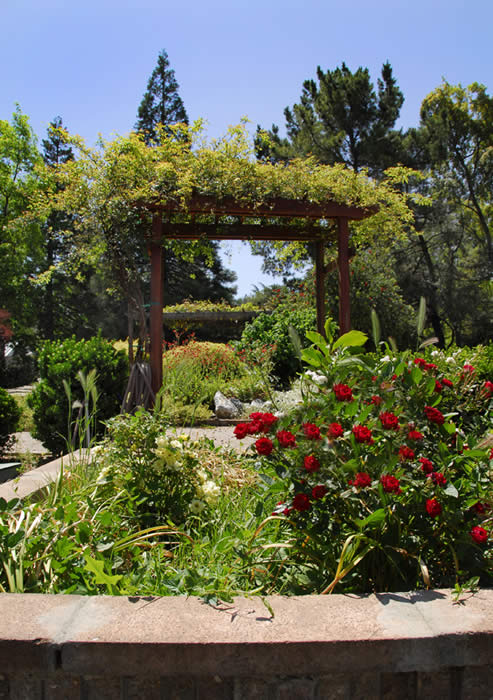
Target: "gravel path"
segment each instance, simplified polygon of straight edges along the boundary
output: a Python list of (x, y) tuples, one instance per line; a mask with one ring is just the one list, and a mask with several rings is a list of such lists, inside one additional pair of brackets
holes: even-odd
[(175, 427), (171, 428), (167, 431), (169, 435), (179, 435), (184, 433), (190, 436), (191, 440), (196, 440), (205, 437), (213, 440), (216, 446), (225, 446), (234, 448), (243, 451), (249, 447), (255, 441), (255, 437), (248, 436), (241, 440), (237, 439), (234, 434), (234, 425), (226, 426), (187, 427)]

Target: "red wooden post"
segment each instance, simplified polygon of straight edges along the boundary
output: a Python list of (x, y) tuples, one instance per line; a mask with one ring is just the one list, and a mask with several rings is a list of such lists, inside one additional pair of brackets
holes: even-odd
[(152, 389), (155, 396), (161, 387), (162, 381), (162, 360), (163, 326), (162, 318), (163, 308), (163, 274), (162, 251), (162, 215), (154, 214), (152, 224), (152, 237), (150, 246), (151, 264), (151, 288), (150, 311), (150, 356), (151, 378)]
[(317, 329), (320, 334), (325, 335), (324, 331), (325, 319), (325, 294), (324, 283), (325, 279), (324, 266), (324, 241), (320, 240), (316, 240), (316, 247), (315, 271), (316, 275), (316, 300), (317, 322)]
[(350, 314), (350, 286), (349, 263), (349, 234), (348, 219), (344, 217), (338, 217), (338, 262), (339, 284), (339, 326), (341, 335), (349, 331), (351, 327)]

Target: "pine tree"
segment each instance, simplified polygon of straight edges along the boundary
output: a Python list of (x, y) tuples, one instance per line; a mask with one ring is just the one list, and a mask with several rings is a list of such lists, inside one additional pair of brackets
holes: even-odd
[[(65, 231), (70, 228), (70, 218), (63, 211), (53, 211), (49, 216), (43, 227), (45, 255), (44, 266), (45, 270), (52, 271), (44, 289), (44, 293), (40, 305), (38, 323), (41, 336), (52, 340), (55, 336), (55, 308), (68, 282), (64, 283), (63, 276), (54, 271), (55, 264), (63, 257), (65, 246)], [(48, 128), (47, 138), (42, 140), (43, 151), (42, 156), (45, 163), (48, 167), (52, 168), (72, 160), (74, 156), (71, 147), (66, 144), (61, 132), (64, 128), (61, 117), (57, 116), (53, 119)]]
[(188, 123), (188, 117), (183, 102), (178, 93), (179, 86), (175, 78), (175, 72), (170, 67), (167, 52), (163, 49), (159, 54), (157, 64), (150, 77), (147, 85), (147, 89), (139, 106), (137, 114), (138, 118), (134, 128), (143, 135), (147, 144), (155, 143), (158, 139), (157, 124), (165, 126), (181, 123)]
[(374, 175), (395, 162), (395, 154), (399, 147), (401, 138), (400, 133), (392, 131), (399, 114), (404, 98), (393, 77), (389, 62), (383, 65), (376, 93), (367, 68), (359, 68), (353, 74), (343, 62), (341, 67), (325, 72), (317, 68), (317, 82), (308, 79), (304, 82), (300, 102), (285, 110), (287, 138), (280, 138), (278, 126), (274, 125), (269, 133), (271, 144), (266, 144), (259, 127), (256, 142), (258, 156), (275, 160), (288, 160), (294, 157), (313, 155), (322, 163), (331, 165), (342, 162), (357, 171), (367, 166)]

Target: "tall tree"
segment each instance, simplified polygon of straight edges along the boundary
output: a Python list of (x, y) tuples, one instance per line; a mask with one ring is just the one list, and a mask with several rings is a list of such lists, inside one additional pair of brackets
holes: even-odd
[(353, 74), (343, 62), (341, 67), (323, 72), (321, 68), (317, 67), (317, 80), (306, 80), (303, 85), (300, 102), (285, 110), (287, 138), (280, 138), (278, 126), (274, 125), (269, 133), (270, 144), (263, 139), (260, 128), (257, 134), (257, 155), (275, 160), (288, 160), (294, 157), (313, 155), (323, 164), (344, 163), (356, 171), (367, 166), (373, 174), (379, 174), (387, 167), (395, 163), (401, 140), (400, 132), (392, 131), (405, 98), (394, 80), (391, 67), (388, 62), (383, 65), (376, 92), (370, 78), (368, 69), (359, 68)]
[(493, 265), (493, 219), (491, 207), (493, 199), (493, 98), (487, 94), (485, 86), (475, 83), (464, 89), (461, 85), (453, 86), (445, 82), (424, 99), (421, 109), (421, 123), (427, 134), (432, 165), (436, 174), (440, 174), (449, 180), (448, 188), (451, 196), (460, 207), (468, 210), (474, 219), (475, 233), (478, 244), (484, 247), (490, 264)]
[(159, 137), (157, 126), (161, 123), (164, 127), (179, 123), (188, 123), (188, 117), (183, 102), (178, 93), (179, 86), (176, 80), (174, 71), (170, 67), (167, 53), (163, 48), (158, 57), (157, 64), (152, 73), (147, 84), (147, 89), (139, 106), (135, 128), (138, 132), (144, 135), (147, 144), (157, 143)]
[[(55, 308), (59, 307), (60, 297), (65, 295), (69, 280), (63, 280), (63, 274), (56, 267), (66, 255), (67, 242), (66, 237), (67, 230), (71, 228), (71, 217), (62, 211), (58, 210), (50, 213), (42, 228), (44, 236), (45, 259), (43, 267), (47, 273), (42, 302), (38, 320), (39, 329), (42, 337), (52, 340), (55, 336)], [(55, 168), (74, 158), (72, 149), (63, 137), (62, 131), (64, 127), (61, 117), (58, 116), (49, 124), (47, 138), (42, 140), (43, 151), (42, 156), (45, 163), (49, 168)]]
[(451, 342), (473, 344), (486, 340), (493, 335), (493, 299), (491, 283), (493, 272), (492, 244), (493, 224), (493, 100), (482, 85), (473, 84), (465, 88), (444, 83), (422, 100), (420, 128), (408, 131), (410, 157), (418, 164), (427, 168), (429, 176), (423, 183), (434, 205), (425, 209), (416, 209), (417, 235), (411, 235), (406, 243), (396, 247), (397, 270), (400, 283), (408, 300), (415, 303), (421, 294), (427, 298), (430, 321), (441, 345)]
[[(41, 252), (41, 241), (39, 224), (26, 216), (29, 199), (39, 187), (39, 177), (36, 169), (40, 159), (35, 136), (28, 119), (17, 106), (10, 122), (0, 119), (0, 307), (10, 313), (14, 338), (28, 337), (31, 332), (35, 316), (35, 296), (31, 278), (36, 268)], [(0, 361), (3, 356), (4, 349), (0, 338)]]

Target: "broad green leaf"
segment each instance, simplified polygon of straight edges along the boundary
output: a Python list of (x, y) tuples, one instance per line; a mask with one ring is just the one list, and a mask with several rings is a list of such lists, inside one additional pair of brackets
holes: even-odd
[(308, 364), (314, 367), (320, 367), (323, 363), (324, 359), (322, 354), (317, 350), (312, 347), (311, 348), (307, 348), (302, 351), (301, 355), (301, 359)]
[(94, 574), (95, 578), (94, 581), (96, 584), (109, 585), (115, 585), (122, 577), (122, 575), (117, 575), (111, 576), (104, 571), (104, 561), (100, 560), (95, 560), (86, 553), (85, 558), (86, 562), (85, 569)]
[(352, 347), (361, 346), (365, 344), (369, 337), (365, 333), (356, 330), (352, 330), (347, 333), (343, 334), (334, 344), (332, 349), (334, 350), (340, 347)]
[(375, 511), (365, 518), (360, 520), (355, 520), (355, 524), (362, 530), (368, 526), (376, 526), (380, 524), (385, 518), (386, 510), (381, 508)]
[(307, 331), (306, 334), (307, 339), (311, 341), (315, 345), (327, 356), (329, 355), (329, 350), (327, 345), (327, 341), (325, 339), (321, 334), (315, 331)]
[(419, 384), (423, 376), (423, 373), (418, 366), (414, 366), (411, 371), (411, 377), (412, 381), (415, 385)]

